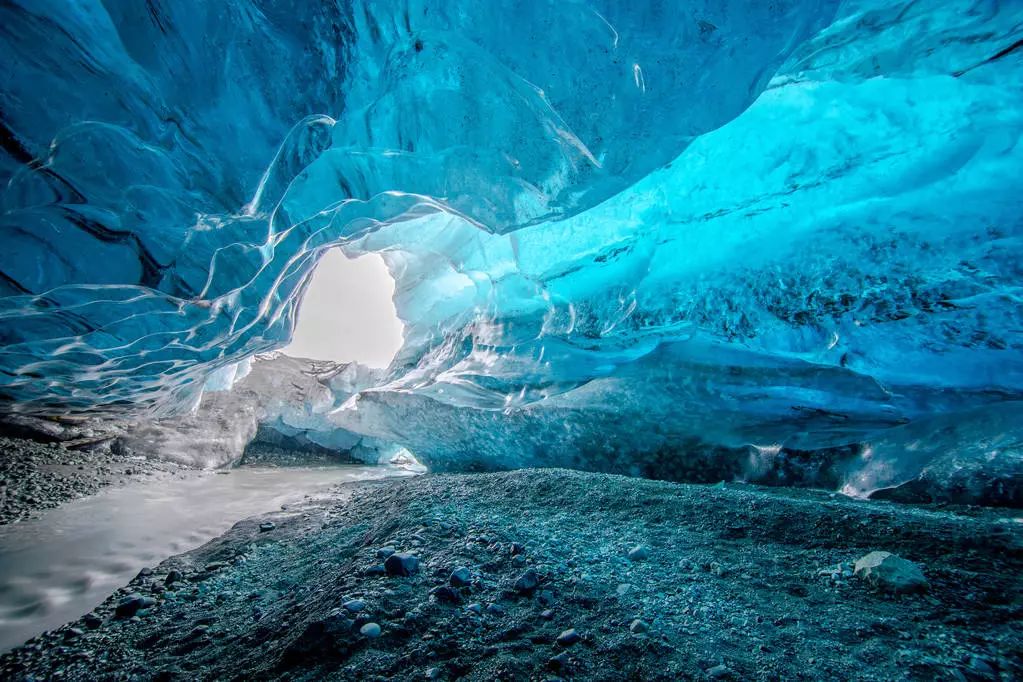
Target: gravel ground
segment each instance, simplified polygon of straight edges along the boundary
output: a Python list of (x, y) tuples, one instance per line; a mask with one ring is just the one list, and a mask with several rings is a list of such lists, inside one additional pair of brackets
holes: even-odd
[(274, 466), (278, 467), (299, 466), (328, 466), (358, 463), (342, 453), (325, 449), (311, 450), (297, 450), (266, 443), (259, 442), (248, 445), (238, 466)]
[(75, 499), (91, 495), (110, 485), (122, 485), (134, 480), (150, 480), (179, 473), (185, 469), (174, 463), (154, 461), (142, 457), (113, 453), (101, 444), (91, 449), (69, 448), (59, 443), (42, 443), (26, 440), (0, 437), (0, 525), (16, 522)]
[[(1023, 523), (1003, 511), (972, 508), (925, 508), (852, 500), (819, 492), (736, 485), (687, 485), (558, 470), (528, 470), (495, 474), (439, 475), (342, 487), (334, 499), (241, 522), (217, 540), (145, 572), (82, 620), (43, 635), (0, 659), (0, 674), (7, 679), (138, 680), (448, 680), (705, 680), (1023, 680)], [(852, 562), (875, 549), (892, 552), (920, 566), (929, 586), (922, 593), (894, 594), (851, 573)]]

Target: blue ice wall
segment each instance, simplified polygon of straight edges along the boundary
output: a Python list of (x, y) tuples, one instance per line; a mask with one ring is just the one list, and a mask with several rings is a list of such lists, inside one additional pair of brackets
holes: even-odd
[[(993, 407), (1013, 413), (1023, 382), (1021, 279), (1023, 3), (988, 0), (715, 2), (283, 2), (25, 2), (0, 7), (0, 41), (12, 67), (0, 75), (4, 249), (0, 254), (0, 393), (23, 411), (127, 405), (162, 411), (192, 402), (209, 371), (287, 342), (304, 283), (324, 248), (382, 252), (399, 282), (396, 303), (408, 336), (387, 384), (349, 404), (345, 417), (353, 429), (406, 444), (439, 467), (568, 463), (626, 470), (711, 449), (750, 452), (753, 460), (786, 452), (853, 452), (851, 470), (888, 483), (920, 471), (931, 459), (896, 455), (913, 445), (897, 433)], [(1003, 444), (970, 457), (1020, 458)]]
[(534, 2), (298, 2), (274, 0), (147, 2), (19, 0), (0, 7), (0, 48), (11, 66), (2, 76), (4, 217), (2, 359), (4, 395), (23, 406), (172, 401), (212, 367), (282, 343), (289, 336), (295, 302), (321, 248), (383, 223), (437, 210), (466, 215), (482, 230), (504, 232), (586, 209), (669, 161), (699, 135), (731, 119), (749, 104), (792, 50), (831, 19), (834, 4), (820, 0), (787, 0), (764, 7), (759, 2), (695, 2), (681, 10), (672, 1), (625, 9), (616, 3)]

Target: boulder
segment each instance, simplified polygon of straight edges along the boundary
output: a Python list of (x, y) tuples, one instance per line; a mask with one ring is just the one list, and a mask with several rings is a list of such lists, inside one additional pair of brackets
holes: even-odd
[(532, 594), (539, 585), (539, 577), (537, 573), (534, 569), (529, 569), (519, 576), (514, 585), (515, 590), (521, 594)]
[(416, 556), (406, 553), (396, 553), (387, 557), (384, 563), (384, 567), (388, 575), (395, 576), (410, 576), (418, 572), (419, 564), (419, 560)]
[(903, 594), (922, 592), (928, 590), (928, 583), (922, 571), (918, 565), (891, 553), (882, 551), (874, 551), (862, 557), (854, 563), (854, 575), (858, 577), (877, 589), (890, 593)]
[(457, 587), (461, 587), (468, 586), (471, 582), (471, 571), (466, 567), (462, 566), (457, 568), (450, 574), (449, 581), (452, 586)]
[(117, 605), (115, 611), (115, 617), (122, 619), (126, 619), (135, 616), (139, 611), (155, 605), (155, 600), (149, 597), (143, 596), (137, 593), (133, 593), (124, 597)]

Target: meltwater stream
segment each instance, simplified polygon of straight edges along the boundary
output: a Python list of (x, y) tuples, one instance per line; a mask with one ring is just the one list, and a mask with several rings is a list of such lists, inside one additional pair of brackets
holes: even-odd
[(205, 475), (193, 478), (131, 485), (69, 503), (34, 520), (0, 527), (0, 652), (8, 650), (42, 632), (80, 617), (137, 574), (143, 567), (152, 566), (173, 555), (188, 551), (227, 531), (235, 522), (250, 516), (279, 509), (281, 505), (324, 494), (337, 483), (411, 475), (407, 470), (390, 466), (338, 466), (311, 468), (279, 468), (245, 467), (233, 470), (227, 475)]

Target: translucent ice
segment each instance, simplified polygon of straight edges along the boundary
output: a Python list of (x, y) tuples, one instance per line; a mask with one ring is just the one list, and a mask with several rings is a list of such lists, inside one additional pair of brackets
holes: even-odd
[[(194, 404), (209, 374), (287, 342), (308, 276), (326, 248), (382, 254), (397, 282), (395, 306), (406, 327), (405, 346), (380, 384), (339, 405), (334, 419), (347, 430), (405, 445), (437, 469), (559, 464), (661, 475), (807, 475), (859, 490), (890, 486), (917, 476), (931, 460), (900, 435), (919, 425), (919, 440), (952, 445), (979, 430), (939, 427), (989, 408), (1015, 416), (1023, 387), (1023, 323), (1021, 309), (1023, 3), (985, 0), (827, 0), (650, 2), (423, 2), (408, 0), (340, 3), (240, 0), (222, 3), (15, 1), (0, 7), (0, 45), (13, 64), (0, 80), (4, 249), (0, 254), (0, 394), (11, 409), (28, 412), (129, 407), (163, 413)], [(1020, 456), (1009, 439), (955, 450), (970, 460), (996, 457), (1018, 476)], [(1016, 418), (969, 422), (1013, 430)]]
[(237, 463), (260, 430), (302, 445), (330, 450), (367, 463), (384, 462), (399, 451), (399, 446), (346, 430), (334, 417), (334, 410), (360, 389), (380, 382), (380, 373), (360, 365), (308, 361), (276, 353), (259, 356), (254, 362), (247, 362), (232, 374), (233, 386), (208, 386), (200, 403), (188, 413), (167, 418), (112, 422), (104, 425), (124, 448), (149, 456), (199, 467), (217, 467)]

